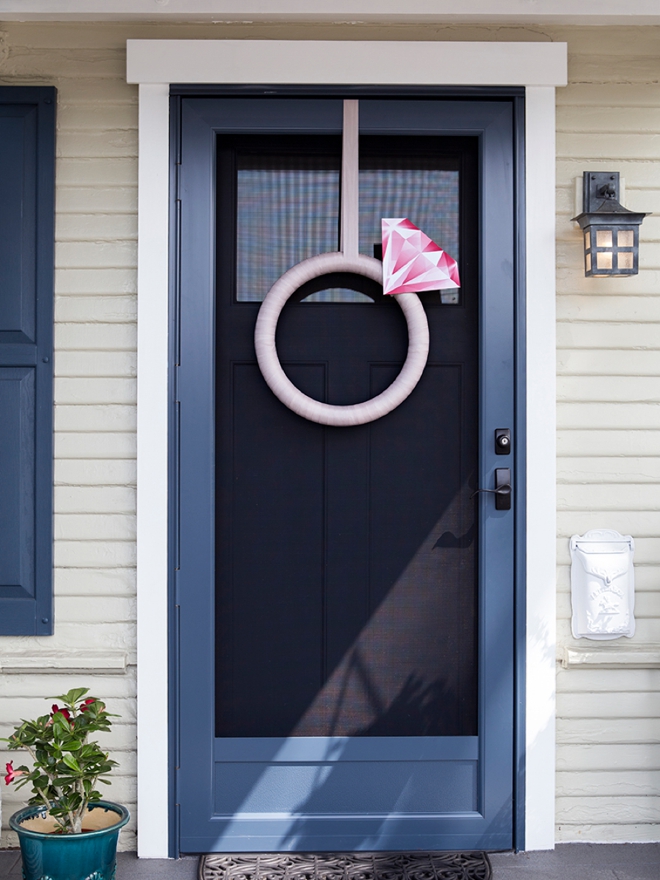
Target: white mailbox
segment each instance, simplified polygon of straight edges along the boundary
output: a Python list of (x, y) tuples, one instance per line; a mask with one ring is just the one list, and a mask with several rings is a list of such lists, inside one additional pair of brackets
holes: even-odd
[(599, 529), (586, 532), (583, 536), (573, 535), (570, 541), (571, 559), (572, 631), (574, 637), (602, 640), (633, 636), (635, 631), (634, 608), (634, 570), (633, 565), (634, 541), (631, 536), (624, 536), (614, 530)]

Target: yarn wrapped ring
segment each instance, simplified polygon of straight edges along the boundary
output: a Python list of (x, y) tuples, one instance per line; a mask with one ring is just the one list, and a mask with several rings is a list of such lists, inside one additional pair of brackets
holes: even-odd
[(270, 389), (280, 401), (303, 418), (328, 426), (351, 426), (365, 424), (380, 418), (399, 406), (415, 388), (425, 368), (429, 350), (429, 327), (422, 304), (416, 293), (399, 294), (395, 297), (404, 314), (407, 323), (409, 342), (407, 357), (398, 376), (383, 392), (364, 402), (348, 405), (332, 405), (311, 398), (299, 390), (285, 374), (278, 357), (275, 339), (279, 316), (288, 299), (305, 283), (322, 275), (339, 272), (358, 274), (382, 284), (382, 262), (370, 257), (337, 252), (318, 255), (302, 261), (283, 274), (270, 289), (260, 307), (255, 328), (255, 349), (259, 368)]

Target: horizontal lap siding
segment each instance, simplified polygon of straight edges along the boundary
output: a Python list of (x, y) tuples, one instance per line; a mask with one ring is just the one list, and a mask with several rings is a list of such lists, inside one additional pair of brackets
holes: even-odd
[[(594, 528), (613, 528), (636, 537), (637, 634), (634, 640), (620, 639), (626, 646), (640, 642), (660, 644), (660, 28), (553, 32), (553, 38), (569, 42), (569, 86), (557, 91), (558, 443), (558, 645), (590, 645), (602, 651), (611, 646), (571, 638), (569, 536)], [(558, 672), (557, 729), (557, 840), (624, 841), (658, 840), (660, 811), (660, 670), (566, 669)], [(582, 270), (582, 236), (570, 219), (575, 214), (574, 181), (585, 170), (620, 171), (626, 185), (625, 206), (635, 210), (656, 212), (641, 227), (640, 275), (627, 279), (587, 279)]]
[[(7, 736), (16, 720), (48, 711), (47, 699), (76, 685), (87, 686), (118, 714), (112, 734), (101, 737), (119, 764), (104, 795), (126, 804), (133, 816), (119, 843), (125, 849), (135, 849), (136, 780), (135, 673), (135, 482), (137, 159), (137, 88), (125, 83), (125, 36), (117, 29), (104, 29), (106, 46), (86, 46), (94, 40), (92, 28), (6, 26), (5, 54), (0, 63), (1, 84), (51, 84), (58, 88), (56, 184), (55, 313), (55, 632), (52, 638), (4, 638), (0, 644), (0, 656), (25, 651), (70, 656), (81, 668), (77, 674), (0, 674), (0, 736)], [(129, 664), (125, 674), (88, 674), (85, 657), (100, 649), (127, 654)], [(3, 787), (3, 824), (24, 799), (25, 792)], [(21, 758), (1, 752), (0, 761)], [(3, 844), (16, 842), (5, 830)]]
[[(110, 795), (135, 810), (135, 461), (137, 126), (137, 89), (124, 83), (126, 38), (302, 38), (568, 41), (570, 86), (557, 92), (558, 447), (559, 451), (558, 578), (560, 648), (571, 643), (568, 536), (595, 527), (612, 527), (637, 537), (638, 641), (660, 642), (660, 454), (660, 28), (428, 27), (263, 25), (173, 26), (93, 24), (0, 24), (0, 84), (44, 84), (58, 87), (56, 294), (55, 635), (51, 638), (3, 638), (0, 653), (43, 652), (79, 657), (100, 647), (127, 652), (127, 674), (1, 674), (0, 735), (7, 735), (16, 719), (43, 711), (44, 699), (80, 682), (107, 699), (110, 709), (122, 715), (108, 741), (120, 763)], [(557, 835), (559, 840), (658, 840), (660, 775), (659, 670), (558, 670)], [(589, 169), (619, 170), (626, 181), (626, 206), (657, 213), (643, 223), (640, 276), (619, 281), (583, 278), (581, 237), (570, 221), (574, 208), (574, 178)], [(3, 786), (3, 822), (23, 799)], [(120, 845), (134, 848), (135, 818)]]

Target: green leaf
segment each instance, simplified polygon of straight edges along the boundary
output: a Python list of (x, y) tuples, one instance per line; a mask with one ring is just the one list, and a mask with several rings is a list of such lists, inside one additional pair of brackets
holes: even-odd
[(72, 755), (68, 754), (64, 754), (62, 760), (65, 765), (79, 774), (82, 771), (78, 762)]
[(55, 735), (61, 736), (65, 733), (68, 733), (70, 729), (70, 723), (65, 718), (63, 714), (58, 712), (54, 714), (53, 718), (52, 729)]
[(67, 694), (52, 698), (53, 699), (60, 700), (66, 703), (69, 707), (73, 706), (90, 691), (88, 688), (76, 688), (68, 691)]

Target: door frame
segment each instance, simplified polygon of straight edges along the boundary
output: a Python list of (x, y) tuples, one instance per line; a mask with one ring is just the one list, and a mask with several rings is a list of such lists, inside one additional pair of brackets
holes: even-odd
[[(168, 519), (169, 479), (177, 465), (170, 457), (170, 393), (176, 381), (167, 363), (176, 348), (176, 332), (170, 332), (169, 279), (177, 273), (171, 262), (170, 187), (176, 184), (170, 173), (170, 123), (170, 83), (238, 87), (251, 83), (309, 84), (314, 70), (318, 84), (366, 86), (376, 82), (391, 89), (451, 89), (452, 94), (484, 94), (485, 87), (525, 87), (524, 135), (520, 127), (518, 150), (527, 157), (518, 174), (518, 241), (517, 268), (519, 279), (516, 368), (518, 420), (518, 462), (519, 474), (527, 473), (526, 481), (518, 479), (516, 565), (518, 655), (517, 660), (516, 849), (546, 849), (554, 847), (555, 531), (555, 233), (554, 192), (555, 86), (566, 85), (566, 43), (441, 43), (408, 43), (296, 41), (128, 41), (128, 82), (139, 82), (138, 385), (138, 568), (137, 579), (138, 681), (138, 742), (147, 744), (138, 748), (139, 856), (160, 858), (176, 854), (177, 812), (173, 797), (173, 770), (177, 763), (176, 705), (176, 561), (167, 554), (175, 521)], [(170, 738), (162, 737), (164, 706), (169, 706)], [(396, 45), (397, 65), (391, 65), (392, 45)]]

